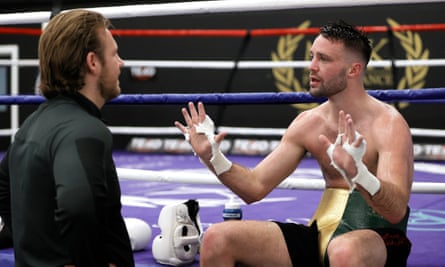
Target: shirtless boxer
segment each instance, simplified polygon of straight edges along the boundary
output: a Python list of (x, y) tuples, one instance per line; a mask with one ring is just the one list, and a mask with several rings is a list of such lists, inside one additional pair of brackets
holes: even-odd
[(232, 162), (221, 153), (219, 145), (227, 133), (215, 134), (212, 121), (206, 114), (204, 105), (189, 103), (188, 108), (182, 109), (185, 125), (175, 121), (176, 126), (186, 135), (196, 154), (207, 167), (216, 174), (219, 180), (247, 203), (252, 203), (261, 200), (294, 171), (308, 152), (317, 160), (322, 171), (326, 186), (318, 207), (310, 223), (306, 225), (265, 221), (231, 221), (214, 224), (205, 232), (201, 247), (200, 266), (218, 267), (223, 266), (233, 267), (237, 263), (243, 266), (267, 267), (274, 266), (405, 266), (412, 245), (406, 236), (407, 220), (409, 213), (408, 203), (413, 179), (413, 147), (409, 127), (403, 117), (393, 107), (370, 96), (365, 90), (363, 80), (372, 49), (366, 36), (356, 28), (340, 20), (322, 27), (311, 48), (310, 81), (310, 94), (316, 97), (326, 97), (327, 101), (313, 109), (301, 113), (293, 120), (284, 134), (277, 148), (266, 157), (255, 167), (250, 169)]

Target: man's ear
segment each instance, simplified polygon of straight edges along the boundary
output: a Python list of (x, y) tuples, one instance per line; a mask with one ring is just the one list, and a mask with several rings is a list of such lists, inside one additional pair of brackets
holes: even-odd
[(100, 69), (98, 69), (100, 66), (100, 62), (97, 60), (99, 60), (96, 54), (97, 53), (92, 52), (88, 52), (87, 56), (86, 57), (86, 63), (88, 71), (95, 73)]
[(361, 75), (363, 67), (364, 66), (360, 63), (356, 62), (357, 63), (352, 63), (348, 74), (351, 75), (356, 76)]

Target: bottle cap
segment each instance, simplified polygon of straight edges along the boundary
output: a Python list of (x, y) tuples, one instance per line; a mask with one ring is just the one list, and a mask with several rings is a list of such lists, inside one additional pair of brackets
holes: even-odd
[(225, 208), (228, 209), (238, 209), (240, 208), (240, 204), (237, 202), (236, 202), (232, 197), (229, 202), (225, 203)]

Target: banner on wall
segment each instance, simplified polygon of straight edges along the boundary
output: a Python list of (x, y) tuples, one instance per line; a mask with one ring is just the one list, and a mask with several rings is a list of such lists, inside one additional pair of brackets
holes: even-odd
[[(192, 149), (189, 143), (182, 138), (161, 138), (157, 137), (153, 138), (145, 137), (133, 137), (127, 147), (128, 151), (140, 153), (160, 153), (183, 154), (189, 154), (193, 153)], [(220, 146), (222, 152), (226, 154), (253, 156), (265, 156), (278, 146), (280, 139), (237, 138), (233, 139), (224, 139)], [(415, 160), (438, 161), (445, 161), (445, 144), (432, 144), (416, 143), (413, 147)]]

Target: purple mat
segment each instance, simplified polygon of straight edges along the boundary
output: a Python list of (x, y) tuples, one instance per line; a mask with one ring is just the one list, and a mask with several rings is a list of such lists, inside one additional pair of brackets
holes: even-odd
[[(153, 231), (152, 238), (160, 233), (157, 221), (160, 210), (164, 205), (194, 199), (198, 200), (200, 205), (200, 216), (204, 229), (213, 223), (222, 221), (221, 217), (223, 206), (233, 195), (229, 190), (220, 185), (202, 185), (162, 183), (131, 180), (121, 180), (122, 191), (123, 213), (124, 217), (134, 217), (142, 219), (150, 225)], [(445, 247), (445, 194), (413, 194), (410, 201), (411, 211), (408, 230), (408, 235), (413, 244), (408, 266), (416, 267), (431, 266), (445, 266), (445, 258), (442, 251)], [(302, 223), (307, 223), (317, 205), (322, 191), (276, 189), (264, 200), (251, 205), (242, 205), (244, 219), (290, 221)], [(127, 168), (151, 170), (165, 170), (185, 172), (208, 173), (197, 159), (190, 155), (175, 155), (135, 154), (127, 152), (115, 152), (116, 165), (120, 168)], [(438, 163), (416, 163), (415, 181), (445, 182), (445, 166)], [(322, 179), (315, 160), (309, 158), (304, 160), (293, 176), (304, 178)], [(138, 267), (164, 266), (155, 262), (151, 255), (151, 241), (146, 249), (134, 254)], [(250, 156), (230, 156), (231, 160), (253, 167), (262, 158)], [(0, 266), (5, 267), (13, 266), (12, 250), (0, 250)], [(199, 257), (197, 261), (189, 266), (199, 266)]]

